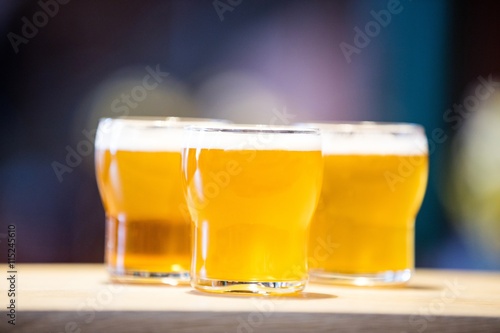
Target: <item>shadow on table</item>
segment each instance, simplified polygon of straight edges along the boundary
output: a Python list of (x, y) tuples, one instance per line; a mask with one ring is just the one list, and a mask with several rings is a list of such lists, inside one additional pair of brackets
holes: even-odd
[(194, 295), (212, 297), (237, 298), (260, 297), (272, 300), (274, 299), (289, 300), (307, 300), (330, 299), (337, 298), (338, 296), (330, 294), (319, 293), (309, 292), (303, 292), (286, 295), (279, 295), (273, 296), (256, 294), (252, 293), (245, 294), (217, 293), (206, 293), (195, 290), (191, 290), (186, 293)]
[(357, 289), (378, 290), (376, 289), (383, 290), (420, 290), (435, 291), (444, 289), (443, 286), (432, 284), (420, 284), (398, 285), (392, 285), (382, 286), (384, 285), (376, 286), (360, 286), (348, 284), (344, 284), (327, 281), (314, 280), (309, 282), (309, 285), (328, 286), (332, 287), (347, 288)]

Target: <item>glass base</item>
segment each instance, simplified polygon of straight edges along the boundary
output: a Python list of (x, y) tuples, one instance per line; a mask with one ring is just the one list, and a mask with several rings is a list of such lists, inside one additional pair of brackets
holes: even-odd
[(280, 295), (297, 293), (305, 289), (307, 281), (278, 281), (274, 282), (244, 281), (232, 281), (211, 279), (199, 278), (193, 278), (191, 281), (191, 285), (196, 289), (205, 292), (218, 293), (222, 293), (262, 295)]
[(182, 285), (189, 285), (190, 280), (190, 276), (189, 272), (157, 272), (135, 271), (108, 269), (111, 281), (121, 283), (155, 284), (164, 284), (173, 286)]
[(328, 272), (320, 270), (310, 270), (311, 281), (316, 282), (347, 285), (358, 286), (394, 286), (406, 284), (410, 279), (412, 275), (412, 269), (403, 269), (405, 270), (391, 271), (386, 271), (377, 273), (357, 274), (349, 274), (332, 272)]

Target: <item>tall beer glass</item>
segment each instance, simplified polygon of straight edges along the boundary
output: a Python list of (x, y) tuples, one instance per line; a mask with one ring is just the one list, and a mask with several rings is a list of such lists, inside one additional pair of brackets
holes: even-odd
[(414, 222), (424, 196), (428, 173), (428, 147), (423, 128), (417, 125), (409, 124), (368, 123), (320, 124), (315, 123), (308, 126), (320, 128), (323, 138), (323, 148), (325, 165), (321, 197), (311, 225), (310, 233), (309, 254), (310, 271), (312, 278), (357, 285), (377, 285), (405, 283), (410, 279), (414, 265)]
[(210, 121), (206, 119), (176, 118), (130, 118), (102, 119), (98, 126), (95, 155), (97, 181), (106, 214), (106, 235), (105, 260), (112, 280), (122, 282), (161, 283), (174, 285), (189, 282), (189, 271), (191, 256), (190, 244), (191, 232), (190, 220), (181, 183), (181, 143), (183, 139), (183, 126)]
[(321, 138), (317, 130), (282, 127), (247, 126), (197, 126), (187, 128), (187, 140), (183, 154), (183, 174), (186, 184), (187, 203), (194, 223), (194, 244), (191, 277), (192, 286), (203, 291), (224, 293), (228, 292), (239, 293), (278, 294), (298, 292), (304, 288), (307, 280), (307, 230), (320, 193), (322, 170)]

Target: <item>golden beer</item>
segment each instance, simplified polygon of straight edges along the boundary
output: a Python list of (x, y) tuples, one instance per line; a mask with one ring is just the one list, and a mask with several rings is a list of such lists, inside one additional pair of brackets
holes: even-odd
[(106, 215), (106, 238), (105, 259), (112, 279), (120, 281), (143, 282), (157, 282), (169, 284), (176, 284), (189, 281), (189, 270), (191, 259), (191, 223), (181, 183), (181, 158), (180, 143), (183, 133), (182, 127), (189, 123), (187, 119), (119, 119), (103, 119), (99, 125), (96, 143), (96, 175)]
[(370, 285), (390, 283), (404, 283), (410, 278), (414, 263), (414, 222), (425, 192), (428, 170), (427, 143), (421, 127), (411, 125), (368, 124), (311, 124), (321, 128), (324, 140), (324, 176), (320, 202), (313, 218), (310, 231), (309, 256), (311, 275), (316, 278), (324, 278), (340, 282), (361, 285)]
[[(321, 185), (322, 167), (321, 141), (318, 132), (287, 131), (283, 129), (273, 130), (257, 129), (206, 132), (194, 130), (192, 134), (205, 138), (188, 146), (184, 152), (183, 168), (186, 186), (188, 204), (194, 223), (194, 249), (192, 267), (192, 285), (199, 290), (218, 292), (250, 292), (267, 294), (295, 292), (304, 288), (307, 277), (307, 230), (318, 199)], [(259, 141), (259, 134), (262, 130), (267, 137)]]

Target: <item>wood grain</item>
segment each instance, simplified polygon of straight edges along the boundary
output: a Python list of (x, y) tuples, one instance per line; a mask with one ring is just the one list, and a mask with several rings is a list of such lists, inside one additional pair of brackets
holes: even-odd
[[(450, 271), (418, 270), (410, 284), (403, 288), (363, 288), (310, 284), (302, 295), (293, 297), (258, 297), (218, 296), (200, 293), (188, 287), (126, 285), (109, 283), (103, 265), (75, 264), (18, 264), (18, 273), (16, 306), (17, 310), (16, 327), (7, 324), (7, 317), (3, 315), (0, 324), (0, 332), (233, 332), (237, 333), (272, 332), (494, 332), (500, 332), (500, 273)], [(8, 302), (7, 294), (2, 291), (0, 306), (4, 309)], [(3, 278), (2, 288), (7, 285)]]

